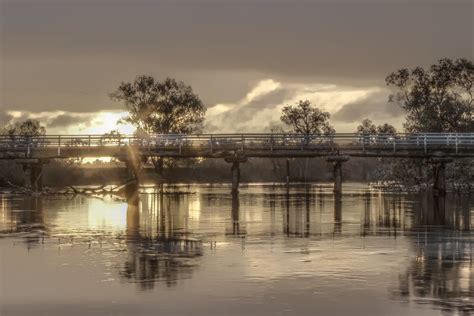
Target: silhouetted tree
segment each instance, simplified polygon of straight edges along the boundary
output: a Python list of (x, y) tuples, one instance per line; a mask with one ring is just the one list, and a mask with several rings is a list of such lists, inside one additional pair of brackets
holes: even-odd
[(387, 85), (395, 87), (396, 91), (390, 96), (389, 101), (398, 102), (406, 112), (406, 122), (404, 126), (407, 132), (474, 132), (474, 107), (473, 100), (474, 66), (472, 62), (466, 59), (452, 60), (444, 57), (428, 69), (417, 67), (411, 70), (404, 68), (390, 74), (386, 77)]
[(365, 118), (359, 126), (357, 126), (357, 130), (356, 133), (360, 135), (360, 134), (367, 135), (373, 135), (377, 134), (377, 128), (375, 124), (369, 119)]
[(308, 135), (308, 134), (325, 135), (330, 135), (335, 133), (334, 128), (329, 124), (330, 114), (321, 110), (316, 105), (312, 105), (310, 101), (306, 100), (304, 101), (300, 101), (294, 105), (288, 105), (283, 108), (281, 117), (281, 121), (290, 127), (296, 133)]
[[(395, 87), (395, 93), (390, 96), (389, 101), (398, 103), (406, 111), (406, 122), (404, 126), (407, 132), (474, 132), (474, 105), (473, 100), (474, 66), (472, 62), (464, 58), (453, 60), (444, 57), (428, 69), (417, 67), (413, 69), (400, 69), (386, 77), (387, 85)], [(453, 184), (460, 184), (468, 188), (473, 180), (474, 163), (472, 159), (464, 160), (458, 160), (447, 166), (448, 179), (453, 180)], [(391, 166), (397, 169), (393, 171), (394, 175), (400, 174), (399, 178), (416, 179), (418, 183), (427, 181), (429, 173), (424, 165), (419, 161), (404, 159)]]
[[(32, 146), (39, 145), (43, 142), (36, 140), (34, 144), (32, 143), (30, 138), (36, 136), (44, 136), (46, 133), (46, 129), (38, 121), (30, 119), (25, 120), (25, 121), (7, 125), (0, 128), (0, 134), (7, 135), (12, 145), (30, 145)], [(8, 160), (0, 161), (0, 185), (5, 185), (9, 182), (17, 183), (21, 183), (22, 179), (22, 172), (16, 163)]]
[(46, 130), (37, 120), (28, 119), (22, 122), (16, 122), (15, 124), (7, 126), (4, 129), (7, 134), (11, 136), (22, 136), (24, 137), (43, 136), (46, 134)]
[[(150, 76), (142, 75), (137, 77), (133, 82), (126, 83), (122, 82), (117, 90), (110, 95), (113, 100), (123, 102), (129, 113), (127, 117), (118, 122), (123, 122), (130, 123), (137, 127), (137, 135), (149, 135), (154, 133), (161, 134), (183, 134), (198, 133), (202, 131), (206, 110), (204, 105), (197, 94), (194, 93), (191, 87), (181, 82), (171, 78), (167, 78), (162, 81), (158, 81)], [(163, 158), (152, 158), (152, 161), (158, 174), (162, 174), (165, 163), (169, 168), (175, 164), (170, 160), (163, 160)]]
[(105, 145), (111, 143), (118, 143), (122, 137), (122, 134), (117, 130), (112, 130), (112, 131), (105, 133), (102, 136), (102, 144)]
[(185, 134), (192, 133), (201, 132), (206, 110), (198, 95), (194, 93), (191, 87), (181, 82), (171, 78), (167, 78), (162, 81), (157, 81), (153, 77), (143, 75), (138, 77), (132, 82), (127, 83), (122, 82), (116, 91), (110, 95), (113, 100), (123, 102), (130, 115), (120, 121), (133, 124), (140, 130), (148, 134), (157, 133), (161, 134), (172, 133), (181, 133)]
[(387, 123), (385, 123), (382, 125), (377, 126), (377, 133), (380, 134), (389, 135), (393, 135), (397, 133), (397, 132), (396, 128), (392, 125)]

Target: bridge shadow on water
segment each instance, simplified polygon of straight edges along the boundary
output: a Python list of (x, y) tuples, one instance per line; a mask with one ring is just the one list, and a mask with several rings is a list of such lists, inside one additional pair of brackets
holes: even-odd
[[(445, 197), (433, 197), (429, 194), (388, 194), (367, 190), (334, 195), (321, 186), (301, 186), (289, 190), (279, 187), (250, 188), (231, 194), (226, 190), (209, 188), (190, 192), (161, 193), (157, 190), (147, 190), (125, 206), (125, 224), (119, 233), (104, 237), (104, 242), (118, 240), (125, 254), (117, 265), (118, 273), (122, 279), (136, 284), (140, 290), (152, 290), (158, 283), (173, 287), (183, 280), (192, 278), (201, 265), (203, 256), (207, 256), (221, 242), (241, 242), (244, 248), (246, 242), (270, 243), (267, 240), (280, 240), (284, 243), (293, 240), (305, 240), (309, 243), (332, 239), (339, 240), (354, 239), (387, 238), (408, 240), (413, 255), (407, 259), (407, 264), (398, 276), (398, 282), (390, 287), (388, 294), (393, 300), (408, 304), (413, 303), (432, 306), (447, 312), (456, 312), (467, 315), (474, 312), (474, 279), (472, 247), (474, 243), (472, 232), (473, 205), (471, 196), (463, 195), (449, 195)], [(88, 198), (81, 197), (66, 201), (62, 198), (20, 197), (5, 197), (0, 197), (0, 226), (2, 238), (17, 237), (29, 248), (36, 247), (49, 239), (57, 238), (57, 231), (67, 232), (67, 227), (57, 227), (57, 217), (65, 215), (54, 210), (61, 203), (78, 203), (79, 210)], [(71, 230), (71, 236), (80, 240)]]

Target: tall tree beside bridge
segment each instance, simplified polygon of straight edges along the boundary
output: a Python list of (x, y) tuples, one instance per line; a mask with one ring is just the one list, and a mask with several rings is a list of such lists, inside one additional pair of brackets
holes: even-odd
[[(390, 140), (397, 132), (395, 127), (387, 123), (380, 125), (375, 125), (372, 120), (367, 118), (362, 120), (361, 124), (357, 126), (355, 133), (359, 136), (359, 142), (363, 142), (367, 143), (378, 142), (384, 143)], [(391, 180), (399, 180), (394, 178), (394, 174), (392, 172), (393, 166), (395, 168), (396, 160), (385, 158), (378, 158), (381, 164), (377, 164), (375, 168), (372, 161), (365, 159), (360, 161), (360, 165), (362, 169), (362, 174), (368, 179), (376, 180), (381, 182), (385, 182)]]
[[(1, 127), (0, 128), (0, 134), (7, 135), (12, 143), (25, 142), (28, 137), (43, 136), (47, 133), (45, 127), (41, 125), (38, 121), (30, 119), (26, 120), (21, 122), (18, 122)], [(23, 172), (18, 164), (13, 161), (7, 160), (2, 160), (0, 163), (0, 186), (7, 185), (9, 181), (19, 184), (23, 181)]]
[[(386, 78), (386, 84), (394, 89), (394, 93), (389, 97), (389, 101), (399, 104), (406, 112), (405, 130), (409, 133), (424, 132), (474, 132), (474, 66), (472, 61), (462, 58), (454, 60), (445, 58), (432, 65), (427, 69), (420, 67), (409, 69), (404, 68), (389, 74)], [(423, 166), (422, 162), (406, 159), (392, 164), (392, 175), (402, 175), (397, 178), (417, 179), (424, 183), (427, 178), (431, 180), (430, 170)], [(474, 163), (471, 158), (464, 160), (457, 160), (453, 163), (447, 165), (447, 179), (454, 183), (469, 187), (474, 179)], [(408, 172), (416, 177), (403, 175)]]
[[(336, 131), (329, 123), (330, 116), (329, 112), (323, 111), (313, 104), (308, 100), (300, 101), (294, 105), (288, 105), (283, 108), (280, 119), (285, 124), (295, 133), (307, 135), (333, 135)], [(301, 161), (297, 161), (297, 168), (300, 174), (299, 178), (304, 181), (307, 181), (308, 158), (304, 158), (304, 166), (301, 165)]]
[[(161, 81), (156, 80), (150, 76), (142, 75), (136, 77), (133, 82), (122, 82), (116, 91), (110, 94), (111, 99), (123, 103), (128, 112), (128, 116), (118, 122), (129, 123), (137, 127), (137, 134), (142, 135), (147, 135), (155, 133), (160, 134), (186, 134), (202, 132), (206, 109), (198, 95), (194, 93), (191, 87), (183, 82), (171, 78), (167, 78)], [(165, 161), (161, 158), (151, 158), (157, 172), (162, 175), (165, 163), (169, 168), (173, 165), (172, 160)]]
[(356, 132), (357, 134), (376, 135), (392, 135), (397, 133), (396, 129), (393, 125), (386, 123), (376, 126), (370, 119), (366, 118), (367, 119), (362, 120), (361, 124), (357, 126)]
[(3, 127), (6, 134), (10, 135), (10, 137), (20, 136), (24, 137), (43, 136), (46, 134), (46, 130), (37, 120), (28, 119), (22, 122), (17, 122), (14, 124)]
[(289, 126), (295, 133), (309, 135), (309, 134), (324, 135), (331, 135), (335, 133), (334, 128), (329, 124), (330, 114), (327, 112), (321, 110), (316, 106), (312, 104), (308, 99), (304, 101), (300, 101), (294, 105), (288, 105), (284, 107), (280, 118), (282, 122)]
[(445, 58), (438, 61), (428, 69), (420, 67), (409, 69), (404, 68), (389, 74), (386, 78), (387, 85), (393, 87), (395, 91), (388, 100), (397, 103), (406, 111), (406, 122), (404, 126), (407, 132), (474, 132), (474, 104), (473, 100), (474, 76), (474, 66), (472, 62), (463, 58), (455, 60)]
[(137, 127), (137, 130), (150, 134), (155, 133), (163, 134), (172, 133), (180, 133), (185, 134), (201, 132), (206, 110), (198, 95), (194, 93), (191, 87), (182, 82), (171, 78), (167, 78), (162, 81), (158, 81), (150, 76), (142, 75), (137, 77), (133, 82), (122, 82), (116, 91), (110, 94), (112, 99), (123, 103), (129, 114), (126, 118), (122, 119), (123, 122), (130, 123)]

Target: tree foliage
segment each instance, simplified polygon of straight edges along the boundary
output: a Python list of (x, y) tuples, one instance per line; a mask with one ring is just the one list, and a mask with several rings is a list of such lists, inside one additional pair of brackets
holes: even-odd
[(116, 91), (110, 95), (113, 100), (123, 102), (129, 113), (127, 117), (122, 120), (122, 122), (130, 123), (137, 127), (138, 130), (147, 134), (156, 133), (162, 134), (169, 133), (182, 133), (186, 134), (191, 133), (201, 132), (206, 110), (198, 95), (194, 93), (191, 87), (181, 82), (171, 78), (167, 78), (162, 81), (158, 81), (150, 76), (140, 75), (132, 82), (122, 82)]
[(9, 137), (20, 136), (26, 137), (43, 136), (46, 134), (46, 130), (37, 120), (28, 119), (22, 122), (16, 122), (15, 124), (4, 127), (2, 132), (11, 136)]
[(393, 135), (397, 133), (396, 129), (393, 125), (386, 123), (385, 124), (376, 126), (370, 119), (367, 118), (362, 121), (360, 125), (357, 126), (356, 134), (363, 135)]
[(417, 67), (413, 69), (401, 69), (388, 75), (386, 79), (387, 85), (394, 87), (396, 91), (390, 96), (389, 101), (399, 103), (406, 112), (406, 122), (404, 126), (407, 132), (474, 132), (474, 108), (473, 99), (474, 67), (472, 62), (466, 59), (452, 60), (444, 57), (428, 69)]
[(329, 124), (330, 114), (321, 110), (306, 99), (305, 101), (300, 101), (295, 105), (288, 105), (283, 108), (281, 118), (280, 116), (281, 121), (293, 129), (294, 133), (309, 135), (309, 134), (324, 135), (331, 135), (335, 133), (334, 128)]
[(393, 135), (397, 133), (397, 132), (396, 128), (392, 125), (387, 123), (385, 123), (382, 125), (377, 126), (377, 133), (380, 134), (389, 135)]
[(367, 118), (363, 120), (359, 126), (357, 126), (357, 129), (356, 133), (358, 134), (369, 135), (373, 135), (377, 134), (377, 128), (375, 124), (369, 119), (368, 120)]

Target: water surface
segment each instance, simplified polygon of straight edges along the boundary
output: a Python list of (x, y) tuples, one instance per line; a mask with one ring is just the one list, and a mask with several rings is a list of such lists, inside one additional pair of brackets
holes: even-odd
[(393, 194), (371, 190), (365, 185), (347, 184), (341, 197), (335, 197), (327, 185), (295, 185), (288, 193), (284, 187), (267, 185), (245, 185), (238, 195), (231, 194), (227, 186), (192, 185), (166, 188), (166, 195), (151, 187), (141, 194), (138, 204), (129, 204), (110, 197), (38, 197), (0, 196), (0, 315), (437, 315), (474, 313), (474, 270), (472, 264), (474, 196), (454, 195), (435, 199), (429, 194)]

